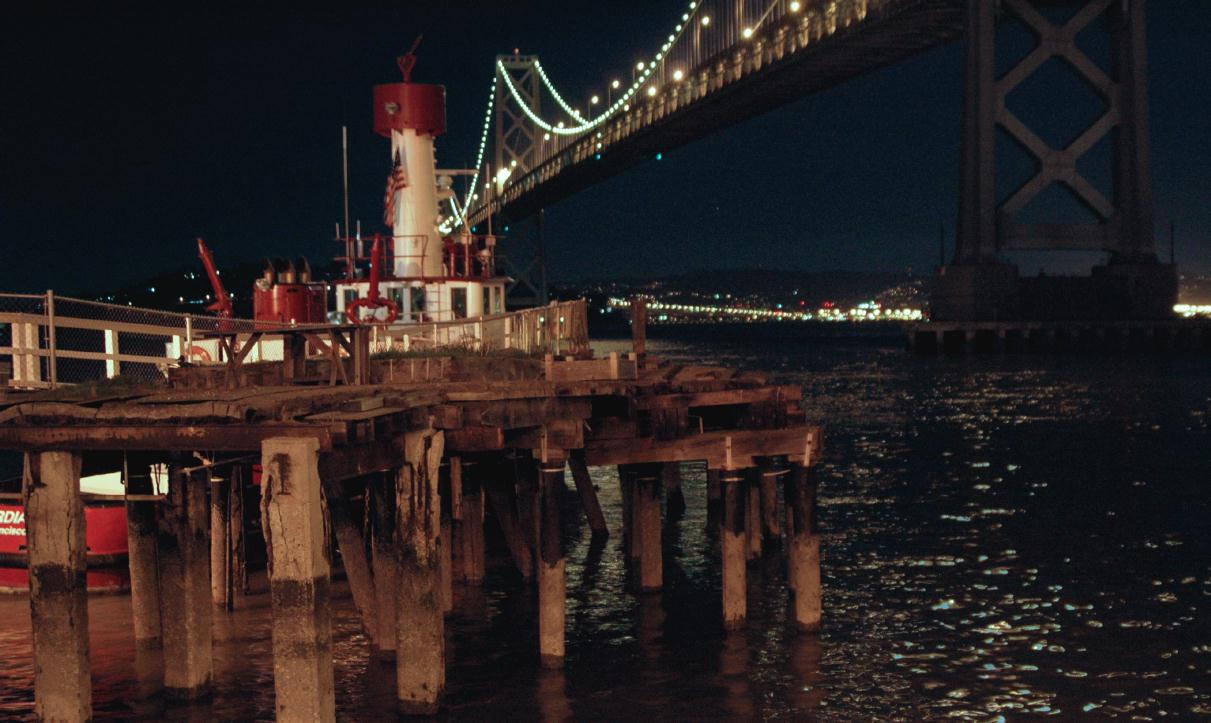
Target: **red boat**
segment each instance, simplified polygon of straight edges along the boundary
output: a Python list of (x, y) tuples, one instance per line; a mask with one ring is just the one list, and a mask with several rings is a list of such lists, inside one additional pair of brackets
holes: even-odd
[[(126, 509), (122, 494), (104, 494), (110, 491), (110, 474), (82, 480), (85, 509), (87, 557), (87, 586), (90, 591), (119, 591), (129, 587)], [(24, 506), (11, 504), (0, 504), (0, 592), (23, 592), (29, 589), (26, 557), (27, 553)]]

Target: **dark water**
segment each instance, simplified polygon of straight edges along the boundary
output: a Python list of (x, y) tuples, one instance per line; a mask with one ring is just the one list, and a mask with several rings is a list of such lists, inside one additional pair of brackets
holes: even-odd
[[(701, 470), (685, 470), (690, 513), (666, 531), (666, 591), (659, 597), (630, 594), (616, 536), (601, 550), (591, 550), (586, 530), (572, 530), (568, 570), (568, 660), (564, 672), (538, 670), (533, 601), (501, 565), (478, 597), (462, 591), (451, 623), (446, 715), (455, 719), (828, 719), (1017, 718), (1026, 714), (1146, 720), (1211, 716), (1211, 362), (1206, 357), (918, 359), (897, 348), (834, 341), (789, 344), (654, 342), (652, 351), (668, 357), (766, 369), (780, 380), (803, 384), (809, 418), (826, 426), (826, 457), (820, 469), (826, 628), (818, 638), (789, 634), (778, 560), (772, 557), (750, 573), (750, 626), (740, 634), (721, 633), (718, 571), (704, 529), (704, 494)], [(140, 703), (139, 674), (154, 682), (156, 661), (135, 656), (126, 597), (102, 597), (90, 602), (95, 706), (99, 717), (202, 720), (272, 718), (273, 692), (266, 599), (216, 622), (216, 696), (207, 707), (167, 708), (154, 697)], [(368, 661), (347, 596), (335, 610), (337, 698), (342, 719), (389, 719), (393, 671)], [(27, 602), (22, 598), (0, 598), (0, 717), (29, 715), (31, 671)], [(611, 527), (618, 529), (619, 501), (611, 470), (595, 470)]]

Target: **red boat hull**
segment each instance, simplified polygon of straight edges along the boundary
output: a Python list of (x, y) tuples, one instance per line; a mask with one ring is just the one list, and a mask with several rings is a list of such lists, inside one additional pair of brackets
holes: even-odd
[[(118, 591), (129, 587), (129, 575), (127, 561), (127, 528), (125, 507), (121, 501), (87, 503), (85, 509), (87, 555), (89, 566), (87, 577), (88, 589), (92, 591)], [(26, 554), (26, 541), (23, 506), (0, 505), (0, 554)], [(0, 566), (0, 591), (28, 591), (28, 572), (24, 567)]]

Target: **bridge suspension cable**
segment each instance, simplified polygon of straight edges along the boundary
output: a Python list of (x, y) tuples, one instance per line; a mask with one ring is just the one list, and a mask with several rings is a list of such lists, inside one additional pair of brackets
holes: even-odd
[[(724, 56), (729, 49), (752, 38), (765, 25), (784, 16), (797, 14), (809, 3), (798, 0), (693, 0), (683, 12), (670, 33), (656, 52), (636, 65), (632, 81), (600, 114), (583, 113), (565, 99), (537, 58), (533, 59), (532, 68), (540, 83), (569, 121), (547, 121), (536, 111), (500, 57), (495, 64), (492, 85), (471, 184), (462, 204), (451, 198), (452, 216), (443, 221), (443, 234), (463, 223), (465, 217), (477, 212), (487, 199), (481, 197), (480, 180), (486, 186), (496, 181), (502, 186), (514, 173), (510, 168), (500, 169), (500, 178), (487, 178), (485, 159), (499, 94), (505, 93), (522, 115), (549, 139), (553, 136), (563, 139), (543, 146), (539, 158), (543, 162), (578, 137), (596, 130), (621, 112), (630, 110), (637, 101), (656, 97), (667, 85), (687, 80), (711, 59)], [(865, 6), (868, 0), (850, 0)], [(534, 168), (522, 167), (521, 171), (528, 172)]]

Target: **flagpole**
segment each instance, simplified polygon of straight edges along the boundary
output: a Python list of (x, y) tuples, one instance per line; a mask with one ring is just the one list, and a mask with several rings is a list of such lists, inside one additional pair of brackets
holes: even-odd
[(353, 245), (350, 232), (349, 187), (348, 143), (347, 136), (347, 126), (342, 125), (342, 153), (344, 208), (344, 229), (348, 278), (353, 279)]

